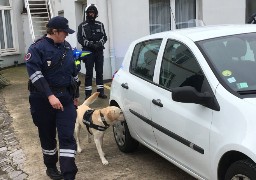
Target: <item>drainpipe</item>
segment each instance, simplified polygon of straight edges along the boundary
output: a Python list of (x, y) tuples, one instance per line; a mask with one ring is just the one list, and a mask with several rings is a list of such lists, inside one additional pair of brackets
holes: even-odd
[(113, 40), (114, 38), (113, 34), (112, 19), (112, 8), (111, 4), (112, 0), (107, 0), (107, 9), (108, 19), (107, 17), (108, 21), (109, 35), (108, 39), (109, 41), (109, 51), (110, 55), (111, 71), (111, 75), (113, 76), (116, 70), (115, 56), (115, 52)]

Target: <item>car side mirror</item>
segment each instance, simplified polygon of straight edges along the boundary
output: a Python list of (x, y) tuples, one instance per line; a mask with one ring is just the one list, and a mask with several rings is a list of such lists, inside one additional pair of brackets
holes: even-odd
[(193, 103), (202, 105), (209, 108), (213, 110), (220, 111), (220, 107), (214, 95), (209, 92), (204, 92), (202, 93), (197, 91), (194, 87), (188, 86), (184, 86), (182, 87), (173, 88), (172, 91), (172, 99), (177, 102), (188, 103)]

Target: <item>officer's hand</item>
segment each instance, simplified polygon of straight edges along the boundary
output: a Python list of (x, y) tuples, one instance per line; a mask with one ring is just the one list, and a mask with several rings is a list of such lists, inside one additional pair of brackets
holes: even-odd
[(49, 102), (52, 106), (54, 109), (59, 109), (63, 111), (64, 110), (63, 106), (57, 97), (53, 95), (50, 95), (48, 98)]
[(98, 48), (103, 46), (101, 42), (97, 41), (96, 44), (96, 45)]
[(94, 50), (98, 50), (96, 49), (98, 48), (96, 44), (93, 44), (92, 47)]
[(94, 48), (94, 42), (93, 41), (89, 41), (88, 46), (89, 47)]

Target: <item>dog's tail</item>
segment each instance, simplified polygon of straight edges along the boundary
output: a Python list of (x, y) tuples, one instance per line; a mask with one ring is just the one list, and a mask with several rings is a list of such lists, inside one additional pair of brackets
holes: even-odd
[(82, 105), (84, 105), (88, 106), (94, 102), (98, 97), (98, 95), (101, 93), (98, 92), (93, 93), (89, 98), (88, 98), (84, 101)]

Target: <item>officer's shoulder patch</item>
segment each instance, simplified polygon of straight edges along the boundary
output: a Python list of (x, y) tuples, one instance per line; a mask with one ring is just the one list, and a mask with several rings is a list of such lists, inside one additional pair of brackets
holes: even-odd
[(31, 57), (31, 53), (27, 53), (25, 56), (25, 61), (28, 61)]

